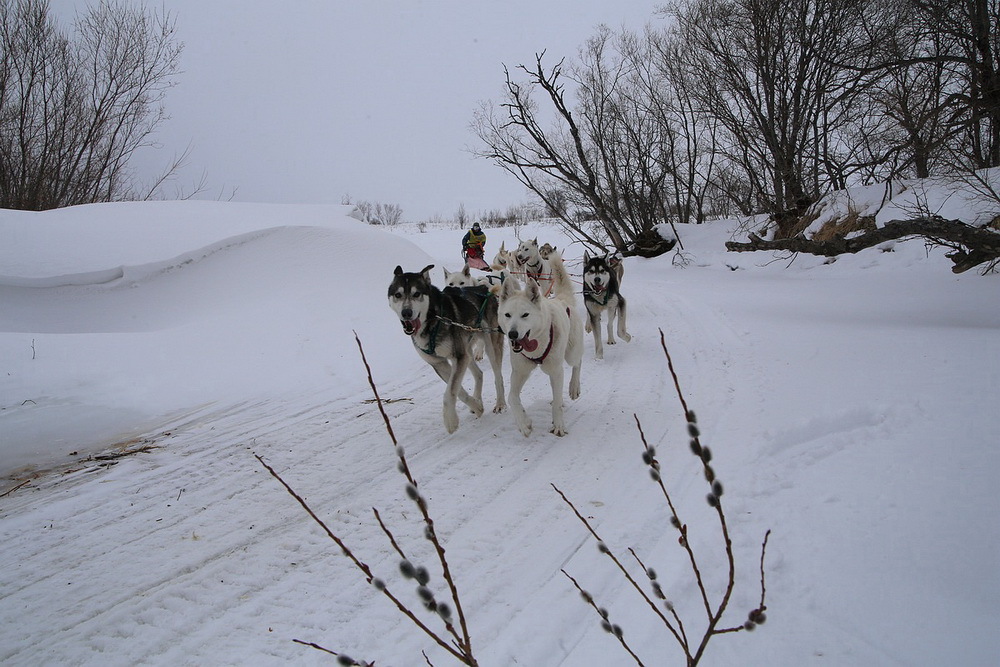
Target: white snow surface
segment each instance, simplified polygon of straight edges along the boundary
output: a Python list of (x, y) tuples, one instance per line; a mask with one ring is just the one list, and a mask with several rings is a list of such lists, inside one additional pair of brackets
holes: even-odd
[[(726, 253), (735, 221), (677, 228), (688, 260), (628, 258), (623, 286), (632, 341), (608, 347), (598, 363), (588, 334), (581, 399), (566, 402), (568, 437), (549, 435), (549, 384), (540, 372), (530, 378), (523, 397), (536, 431), (524, 439), (507, 413), (472, 417), (460, 403), (461, 426), (448, 436), (440, 418), (443, 384), (418, 357), (385, 300), (393, 268), (459, 267), (460, 230), (378, 229), (350, 219), (348, 208), (178, 202), (84, 206), (44, 213), (0, 212), (0, 663), (6, 665), (331, 665), (332, 656), (291, 640), (298, 639), (388, 666), (453, 664), (446, 654), (396, 611), (253, 456), (261, 455), (404, 602), (421, 607), (372, 511), (375, 506), (413, 562), (427, 566), (438, 598), (447, 594), (370, 389), (354, 335), (360, 338), (390, 418), (446, 546), (480, 665), (584, 666), (632, 664), (560, 570), (573, 575), (608, 611), (646, 665), (683, 665), (677, 645), (549, 484), (562, 488), (641, 583), (646, 581), (628, 548), (654, 569), (692, 637), (701, 637), (706, 615), (661, 495), (643, 463), (638, 418), (696, 550), (710, 597), (716, 601), (725, 583), (724, 546), (661, 347), (661, 329), (719, 478), (737, 565), (737, 585), (722, 626), (738, 626), (760, 601), (760, 544), (770, 528), (765, 564), (768, 621), (755, 631), (716, 636), (702, 665), (996, 665), (1000, 660), (1000, 409), (1000, 275), (953, 274), (943, 252), (913, 240), (825, 262), (820, 258)], [(554, 226), (488, 229), (488, 252), (536, 236), (564, 249), (569, 269), (578, 272), (583, 251)], [(483, 401), (492, 405), (492, 384), (487, 377)]]

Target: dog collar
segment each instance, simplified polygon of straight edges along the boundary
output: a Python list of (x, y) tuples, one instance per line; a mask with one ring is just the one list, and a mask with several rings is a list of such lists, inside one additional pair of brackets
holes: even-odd
[(540, 364), (544, 362), (552, 348), (554, 337), (554, 325), (550, 325), (550, 338), (547, 346), (541, 357), (535, 358), (527, 356), (522, 349), (521, 353), (523, 357), (531, 361)]
[(594, 296), (595, 292), (594, 290), (588, 288), (584, 290), (584, 298), (589, 300), (601, 306), (606, 306), (610, 297), (610, 290), (607, 289), (603, 290), (604, 296), (603, 301), (599, 300)]

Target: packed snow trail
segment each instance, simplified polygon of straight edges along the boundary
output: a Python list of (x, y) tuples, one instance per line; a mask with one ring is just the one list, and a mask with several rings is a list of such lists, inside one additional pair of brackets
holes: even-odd
[[(259, 372), (241, 374), (243, 398), (233, 391), (165, 419), (136, 442), (146, 450), (112, 461), (76, 462), (76, 470), (46, 474), (0, 499), (0, 661), (4, 664), (329, 664), (329, 656), (291, 641), (298, 638), (386, 665), (422, 664), (422, 649), (436, 665), (449, 660), (385, 601), (255, 459), (262, 456), (391, 588), (419, 608), (417, 596), (397, 573), (398, 559), (371, 514), (375, 506), (414, 561), (428, 566), (439, 598), (444, 590), (364, 373), (352, 332), (360, 337), (392, 424), (442, 536), (482, 665), (589, 665), (621, 663), (624, 655), (559, 570), (578, 577), (650, 662), (680, 663), (679, 649), (636, 599), (550, 485), (557, 484), (620, 555), (635, 547), (697, 630), (698, 596), (645, 466), (635, 418), (657, 450), (669, 487), (703, 559), (709, 589), (718, 594), (721, 546), (660, 345), (661, 328), (721, 479), (739, 570), (731, 617), (736, 625), (759, 600), (759, 543), (769, 527), (767, 627), (714, 639), (703, 664), (797, 665), (821, 658), (837, 664), (987, 664), (1000, 640), (976, 630), (1000, 622), (995, 562), (1000, 536), (992, 499), (1000, 421), (993, 409), (1000, 365), (982, 362), (982, 350), (997, 350), (1000, 317), (991, 280), (920, 271), (811, 264), (796, 271), (756, 266), (750, 256), (733, 272), (719, 259), (722, 236), (706, 225), (684, 239), (699, 260), (686, 269), (672, 269), (668, 260), (628, 260), (624, 282), (632, 342), (606, 347), (604, 361), (594, 361), (592, 339), (586, 338), (582, 398), (565, 402), (569, 435), (559, 439), (540, 428), (528, 439), (518, 433), (508, 414), (461, 415), (459, 431), (446, 435), (441, 423), (441, 382), (417, 356), (384, 300), (393, 265), (412, 270), (454, 256), (455, 232), (377, 236), (370, 253), (338, 243), (335, 232), (287, 231), (218, 253), (151, 280), (222, 279), (245, 257), (251, 268), (230, 283), (248, 289), (218, 320), (193, 325), (198, 336), (218, 333), (212, 352), (263, 345)], [(549, 423), (549, 383), (537, 372), (524, 388), (524, 403), (535, 424)], [(489, 249), (512, 244), (513, 230), (489, 230)], [(276, 335), (266, 325), (280, 304), (288, 334)], [(188, 381), (215, 386), (189, 361)], [(522, 230), (522, 234), (558, 234), (550, 226)], [(289, 377), (267, 381), (284, 363)], [(949, 414), (963, 421), (959, 436)]]

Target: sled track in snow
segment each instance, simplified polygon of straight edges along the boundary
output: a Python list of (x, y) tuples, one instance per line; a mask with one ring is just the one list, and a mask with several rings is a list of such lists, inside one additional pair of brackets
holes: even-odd
[[(225, 647), (235, 661), (317, 659), (290, 638), (321, 641), (362, 634), (371, 638), (350, 643), (376, 652), (379, 637), (401, 635), (400, 651), (415, 654), (427, 643), (395, 615), (253, 456), (261, 455), (375, 571), (392, 574), (397, 560), (370, 514), (376, 505), (400, 541), (411, 545), (415, 558), (430, 559), (381, 417), (368, 392), (351, 397), (287, 396), (205, 408), (163, 426), (152, 450), (120, 459), (114, 466), (46, 477), (0, 501), (4, 550), (0, 560), (0, 585), (6, 598), (0, 616), (0, 663), (64, 662), (115, 664), (115, 655), (132, 656), (139, 642), (146, 662), (194, 664)], [(508, 618), (538, 605), (571, 605), (558, 634), (570, 645), (585, 632), (576, 621), (576, 601), (558, 571), (594, 557), (578, 524), (548, 485), (557, 483), (612, 537), (651, 524), (648, 515), (623, 520), (621, 508), (605, 508), (603, 488), (633, 485), (643, 477), (634, 412), (655, 444), (683, 428), (656, 329), (664, 327), (683, 372), (696, 371), (700, 363), (730, 363), (732, 338), (713, 314), (667, 302), (653, 308), (634, 298), (630, 322), (633, 342), (606, 348), (604, 361), (593, 360), (593, 342), (587, 335), (581, 400), (566, 402), (568, 437), (551, 436), (548, 382), (536, 372), (522, 395), (535, 429), (530, 439), (520, 436), (508, 415), (488, 412), (494, 398), (487, 368), (484, 392), (485, 414), (477, 420), (461, 404), (459, 431), (445, 435), (441, 422), (441, 383), (426, 366), (413, 376), (378, 387), (383, 398), (408, 398), (385, 406), (443, 537), (473, 625), (501, 661), (522, 650), (499, 639), (509, 634), (493, 609), (508, 609)], [(712, 411), (729, 401), (724, 392), (705, 392), (694, 378), (691, 392), (712, 397)], [(375, 622), (362, 630), (352, 620), (360, 609)], [(516, 569), (526, 552), (538, 562), (528, 573)], [(534, 651), (567, 650), (548, 645), (554, 639), (536, 638)], [(619, 390), (642, 377), (641, 395)]]

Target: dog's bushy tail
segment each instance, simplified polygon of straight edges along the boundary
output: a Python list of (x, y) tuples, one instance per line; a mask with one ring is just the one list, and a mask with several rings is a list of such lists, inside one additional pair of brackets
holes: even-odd
[(558, 251), (553, 251), (548, 259), (549, 269), (553, 282), (552, 295), (564, 302), (569, 306), (575, 305), (575, 288), (566, 268), (561, 255)]

